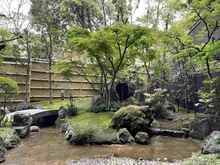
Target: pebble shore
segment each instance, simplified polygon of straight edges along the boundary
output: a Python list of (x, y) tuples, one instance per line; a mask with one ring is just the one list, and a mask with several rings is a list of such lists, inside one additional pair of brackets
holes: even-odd
[(141, 159), (137, 160), (130, 158), (121, 157), (107, 156), (109, 157), (97, 158), (83, 158), (79, 160), (74, 160), (67, 162), (67, 164), (65, 165), (182, 165), (182, 161), (176, 161), (172, 163), (168, 162), (154, 161), (143, 160)]

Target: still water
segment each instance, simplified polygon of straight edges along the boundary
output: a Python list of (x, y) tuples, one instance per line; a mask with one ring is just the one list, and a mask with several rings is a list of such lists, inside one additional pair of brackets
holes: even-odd
[(116, 156), (125, 157), (129, 157), (137, 159), (141, 157), (144, 159), (151, 160), (159, 158), (161, 159), (166, 158), (170, 161), (177, 160), (181, 160), (190, 156), (191, 158), (192, 152), (196, 152), (200, 150), (200, 143), (194, 141), (190, 139), (184, 139), (161, 136), (152, 137), (149, 145), (140, 145), (136, 144), (130, 145), (105, 145), (83, 146), (74, 146), (69, 144), (65, 139), (64, 134), (59, 133), (58, 129), (50, 127), (42, 128), (39, 133), (33, 133), (27, 138), (21, 140), (22, 145), (18, 148), (10, 150), (6, 154), (6, 162), (2, 163), (4, 165), (65, 165), (68, 160), (79, 159), (85, 157), (93, 157), (95, 156), (100, 157), (104, 155), (114, 154)]

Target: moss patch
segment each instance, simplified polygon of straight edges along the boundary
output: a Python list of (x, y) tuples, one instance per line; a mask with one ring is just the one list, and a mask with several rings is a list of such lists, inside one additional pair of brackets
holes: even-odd
[(0, 136), (4, 139), (9, 136), (13, 135), (14, 133), (14, 131), (12, 127), (0, 127)]
[(184, 162), (183, 165), (219, 165), (220, 163), (220, 154), (206, 154), (208, 155), (203, 155), (193, 158), (191, 158)]
[(76, 124), (91, 123), (95, 124), (99, 126), (103, 129), (109, 129), (109, 128), (111, 124), (114, 113), (112, 112), (95, 113), (88, 112), (84, 112), (84, 114), (81, 110), (81, 113), (78, 115), (70, 118), (68, 121), (70, 124)]
[[(49, 101), (46, 101), (34, 102), (30, 104), (33, 106), (41, 104), (44, 109), (50, 109), (59, 110), (60, 106), (68, 107), (66, 106), (70, 105), (70, 103), (69, 99), (66, 99), (62, 101), (60, 100), (53, 100), (53, 102), (51, 105)], [(80, 98), (74, 99), (75, 102), (77, 107), (84, 111), (85, 109), (85, 111), (89, 108), (91, 100), (91, 98), (89, 97), (87, 98)]]

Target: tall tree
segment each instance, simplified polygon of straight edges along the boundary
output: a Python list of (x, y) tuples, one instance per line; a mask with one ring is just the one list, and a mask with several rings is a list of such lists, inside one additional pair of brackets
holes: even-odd
[(88, 30), (76, 27), (70, 29), (67, 35), (67, 40), (69, 47), (75, 51), (79, 54), (85, 54), (90, 61), (89, 62), (94, 65), (98, 68), (104, 80), (103, 84), (104, 84), (105, 93), (104, 97), (105, 101), (105, 106), (106, 110), (110, 109), (111, 92), (113, 87), (113, 85), (119, 71), (125, 66), (127, 62), (132, 56), (128, 52), (140, 38), (145, 35), (148, 35), (149, 31), (145, 28), (128, 24), (128, 25), (118, 24), (116, 25), (103, 27), (103, 28), (96, 32), (89, 32)]
[(50, 100), (51, 105), (53, 100), (52, 97), (52, 64), (54, 59), (62, 53), (62, 48), (61, 46), (63, 42), (63, 24), (65, 23), (61, 18), (61, 1), (56, 1), (56, 2), (49, 0), (31, 0), (32, 3), (30, 13), (32, 17), (32, 25), (41, 36), (41, 41), (44, 45), (43, 51), (44, 49), (45, 56), (44, 58), (48, 60), (49, 69), (48, 67), (49, 75), (49, 80)]
[[(219, 23), (220, 19), (218, 18), (220, 7), (220, 0), (213, 1), (207, 0), (198, 1), (200, 0), (193, 0), (185, 3), (181, 1), (177, 1), (179, 7), (179, 11), (181, 9), (185, 11), (184, 22), (180, 28), (186, 29), (184, 35), (180, 36), (173, 34), (171, 35), (181, 44), (182, 50), (178, 53), (178, 57), (183, 60), (188, 58), (188, 65), (194, 62), (196, 66), (197, 73), (202, 73), (206, 72), (210, 83), (209, 86), (210, 92), (215, 92), (214, 102), (219, 102), (219, 94), (220, 96), (219, 90), (216, 86), (212, 85), (216, 83), (212, 73), (219, 68), (219, 63), (215, 59), (216, 54), (220, 51), (218, 45), (220, 41), (215, 39), (217, 30), (219, 29)], [(215, 107), (219, 112), (220, 108), (219, 105), (216, 104)]]

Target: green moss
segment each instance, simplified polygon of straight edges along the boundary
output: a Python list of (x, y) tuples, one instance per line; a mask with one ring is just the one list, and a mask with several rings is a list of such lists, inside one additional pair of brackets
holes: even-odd
[(89, 123), (93, 123), (102, 128), (103, 129), (108, 129), (110, 127), (113, 116), (114, 113), (112, 112), (110, 112), (97, 113), (85, 112), (83, 113), (81, 112), (82, 113), (69, 119), (68, 122), (71, 124), (82, 124), (87, 122)]
[(203, 155), (193, 158), (191, 158), (183, 163), (183, 165), (198, 165), (196, 164), (201, 165), (219, 165), (220, 163), (220, 154), (206, 154), (208, 155)]
[(130, 106), (120, 108), (120, 110), (116, 112), (115, 111), (115, 116), (120, 116), (125, 113), (127, 114), (128, 112), (128, 110), (130, 110), (132, 115), (134, 112), (134, 111), (138, 112), (135, 110), (141, 110), (145, 108), (145, 106), (132, 105), (128, 105)]
[[(51, 105), (49, 101), (46, 101), (34, 102), (30, 104), (33, 106), (41, 104), (44, 109), (53, 109), (57, 110), (61, 107), (60, 106), (68, 107), (67, 106), (71, 104), (70, 103), (69, 99), (66, 99), (62, 101), (60, 100), (53, 100), (53, 102)], [(80, 109), (82, 111), (86, 111), (90, 106), (91, 98), (89, 97), (87, 98), (80, 98), (74, 99), (76, 104), (76, 107)]]
[(4, 139), (10, 135), (13, 135), (14, 133), (14, 131), (12, 127), (0, 127), (0, 136)]

